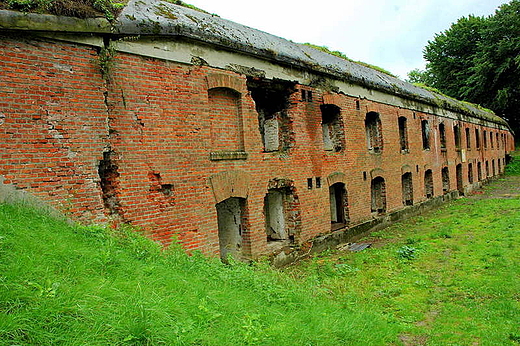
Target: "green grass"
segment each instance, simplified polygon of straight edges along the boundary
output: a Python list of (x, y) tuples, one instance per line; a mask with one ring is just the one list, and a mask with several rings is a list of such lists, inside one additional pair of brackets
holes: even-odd
[[(520, 176), (520, 155), (513, 155), (512, 158), (511, 162), (506, 166), (505, 171), (505, 175), (508, 176)], [(520, 153), (520, 149), (518, 148), (517, 147), (516, 153)]]
[(323, 46), (317, 45), (310, 43), (303, 43), (303, 44), (315, 49), (340, 58), (347, 60), (378, 71), (393, 77), (397, 78), (398, 77), (387, 70), (375, 65), (374, 65), (360, 61), (355, 61), (349, 58), (343, 53), (339, 51), (334, 51), (330, 50), (327, 46)]
[(198, 255), (188, 256), (175, 246), (163, 252), (156, 244), (128, 229), (112, 230), (97, 226), (72, 225), (21, 205), (0, 204), (0, 345), (520, 345), (520, 226), (520, 198), (498, 199), (460, 199), (426, 215), (410, 219), (373, 234), (364, 241), (374, 241), (373, 247), (357, 253), (329, 251), (282, 270), (273, 269), (264, 263), (224, 265), (217, 260)]
[(217, 260), (196, 256), (189, 257), (176, 247), (162, 253), (156, 244), (134, 233), (126, 231), (111, 232), (100, 227), (72, 226), (24, 207), (4, 204), (0, 206), (0, 345), (319, 345), (335, 345), (348, 343), (363, 338), (367, 345), (385, 344), (393, 340), (394, 327), (375, 311), (359, 311), (355, 306), (347, 307), (331, 297), (327, 289), (311, 284), (305, 284), (263, 264), (252, 266), (240, 263), (225, 266)]

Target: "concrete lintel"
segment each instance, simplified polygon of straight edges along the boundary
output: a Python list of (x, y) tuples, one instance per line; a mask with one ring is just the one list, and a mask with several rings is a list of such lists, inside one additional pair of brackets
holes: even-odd
[(56, 32), (71, 32), (94, 33), (111, 33), (111, 24), (104, 18), (86, 18), (84, 19), (71, 17), (32, 13), (25, 13), (7, 10), (0, 10), (0, 29), (7, 30), (41, 31)]

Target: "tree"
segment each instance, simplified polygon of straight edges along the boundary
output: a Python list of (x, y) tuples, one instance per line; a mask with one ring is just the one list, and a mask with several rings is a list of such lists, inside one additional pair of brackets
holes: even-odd
[(428, 61), (425, 71), (415, 70), (410, 72), (409, 81), (423, 83), (435, 88), (450, 96), (478, 104), (491, 109), (498, 115), (504, 117), (519, 135), (520, 125), (520, 0), (513, 0), (500, 6), (494, 14), (488, 17), (478, 17), (474, 16), (462, 17), (447, 30), (437, 35), (424, 48), (424, 58)]

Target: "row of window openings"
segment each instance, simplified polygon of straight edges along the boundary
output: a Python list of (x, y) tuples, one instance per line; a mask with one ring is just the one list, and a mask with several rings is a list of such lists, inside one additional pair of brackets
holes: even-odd
[[(299, 202), (293, 191), (289, 189), (271, 189), (264, 199), (264, 209), (267, 243), (278, 242), (285, 244), (294, 243), (300, 224)], [(221, 257), (225, 260), (228, 255), (240, 255), (242, 244), (242, 237), (245, 221), (245, 198), (232, 197), (216, 205), (218, 218), (219, 241)], [(349, 208), (347, 191), (344, 183), (339, 182), (329, 186), (329, 193), (331, 229), (335, 230), (346, 226), (349, 221)], [(378, 215), (384, 214), (386, 210), (386, 186), (384, 178), (378, 176), (371, 180), (371, 212)], [(413, 206), (413, 180), (411, 171), (401, 175), (402, 195), (403, 206)], [(424, 188), (426, 198), (430, 199), (434, 197), (433, 170), (427, 169), (424, 175)], [(443, 195), (450, 191), (449, 167), (444, 167), (441, 172)], [(460, 194), (464, 194), (462, 164), (458, 164), (456, 168), (457, 188)], [(468, 163), (468, 182), (473, 184), (473, 163)], [(478, 179), (482, 180), (481, 162), (477, 162), (477, 169)], [(316, 186), (321, 188), (321, 177), (315, 177)], [(487, 160), (485, 164), (486, 175), (489, 176), (489, 163)], [(502, 168), (501, 160), (497, 160), (499, 173)], [(312, 188), (312, 178), (308, 178), (308, 187)], [(495, 160), (492, 160), (493, 175), (495, 175)]]
[[(293, 145), (291, 135), (291, 122), (286, 111), (288, 106), (288, 96), (292, 92), (289, 86), (276, 91), (257, 85), (250, 88), (259, 115), (260, 129), (265, 151), (269, 152), (289, 149)], [(338, 106), (331, 104), (322, 104), (320, 108), (322, 117), (322, 135), (325, 150), (339, 152), (345, 147), (345, 138), (343, 124), (341, 117), (341, 110)], [(378, 153), (382, 151), (383, 147), (382, 129), (380, 117), (377, 112), (367, 112), (365, 120), (365, 125), (368, 148), (371, 152)], [(398, 119), (400, 146), (402, 152), (408, 152), (407, 118), (401, 115)], [(430, 128), (427, 120), (422, 120), (421, 124), (423, 144), (423, 149), (430, 149)], [(439, 128), (442, 148), (446, 148), (446, 136), (444, 124), (440, 124)], [(456, 148), (461, 148), (460, 129), (457, 124), (454, 128)], [(302, 100), (311, 102), (313, 97), (312, 90), (301, 90)], [(480, 147), (479, 129), (475, 129), (477, 147)], [(469, 128), (465, 128), (468, 147), (470, 147)], [(214, 91), (210, 94), (214, 97), (221, 97), (220, 91)], [(487, 148), (487, 138), (486, 131), (484, 131), (484, 147)], [(493, 136), (490, 131), (490, 145), (494, 147)], [(360, 109), (360, 101), (355, 100), (356, 109)], [(499, 134), (496, 132), (496, 141), (499, 146)], [(506, 139), (502, 133), (502, 141)]]
[[(367, 137), (367, 142), (369, 150), (375, 153), (382, 152), (383, 144), (381, 122), (378, 113), (371, 112), (367, 114), (365, 122)], [(402, 152), (408, 152), (407, 117), (398, 117), (398, 124), (400, 144), (400, 148)], [(430, 149), (430, 128), (427, 120), (421, 120), (422, 141), (424, 150)], [(489, 132), (489, 138), (492, 149), (494, 145), (493, 139), (495, 136), (497, 148), (500, 148), (500, 137), (505, 147), (505, 134), (495, 133), (494, 137), (492, 132)], [(445, 126), (442, 122), (439, 126), (440, 144), (442, 149), (446, 149), (446, 135)], [(456, 148), (461, 150), (461, 133), (459, 125), (454, 125), (454, 139)], [(469, 150), (471, 147), (470, 128), (465, 128), (466, 138), (466, 145)], [(479, 130), (475, 128), (476, 148), (480, 149), (480, 139)], [(484, 144), (484, 148), (488, 148), (487, 141), (488, 136), (485, 130), (483, 133)]]
[[(486, 150), (488, 147), (488, 136), (490, 143), (492, 149), (494, 146), (494, 137), (498, 149), (501, 145), (500, 142), (502, 142), (504, 147), (505, 147), (506, 138), (504, 134), (495, 133), (493, 137), (493, 132), (489, 132), (489, 137), (486, 131), (483, 131), (483, 135), (484, 147)], [(423, 120), (421, 125), (423, 140), (423, 149), (430, 149), (429, 138), (429, 126), (427, 120)], [(460, 150), (462, 146), (461, 133), (459, 125), (454, 125), (454, 135), (455, 147)], [(440, 144), (441, 149), (446, 149), (446, 133), (445, 126), (442, 122), (439, 126), (439, 130)], [(470, 128), (465, 128), (466, 141), (466, 145), (467, 149), (471, 149), (471, 132)], [(476, 148), (480, 149), (481, 138), (479, 129), (475, 129), (475, 140)]]

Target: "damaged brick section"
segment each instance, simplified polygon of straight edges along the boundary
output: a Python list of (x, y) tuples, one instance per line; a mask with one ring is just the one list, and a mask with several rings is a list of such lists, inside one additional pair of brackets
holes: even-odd
[(111, 150), (103, 152), (103, 159), (99, 161), (98, 171), (102, 193), (103, 202), (107, 212), (108, 216), (112, 217), (121, 221), (123, 220), (122, 213), (122, 209), (119, 201), (118, 194), (119, 183), (118, 180), (120, 176), (117, 165), (113, 160), (114, 152)]
[(174, 192), (174, 188), (172, 184), (163, 183), (162, 178), (160, 173), (156, 172), (149, 172), (148, 176), (150, 180), (151, 185), (149, 191), (152, 199), (157, 202), (158, 205), (161, 210), (169, 206), (175, 205)]
[(264, 210), (266, 226), (266, 231), (268, 246), (278, 248), (289, 245), (293, 245), (298, 242), (298, 238), (301, 232), (301, 221), (300, 204), (293, 181), (288, 179), (272, 179), (268, 185), (268, 192), (264, 198)]
[(259, 128), (261, 134), (265, 152), (283, 151), (287, 151), (294, 146), (294, 142), (293, 121), (289, 115), (288, 109), (290, 104), (289, 99), (290, 95), (296, 91), (294, 82), (278, 80), (278, 79), (271, 80), (255, 77), (247, 77), (247, 87), (255, 103), (257, 114), (258, 112)]

